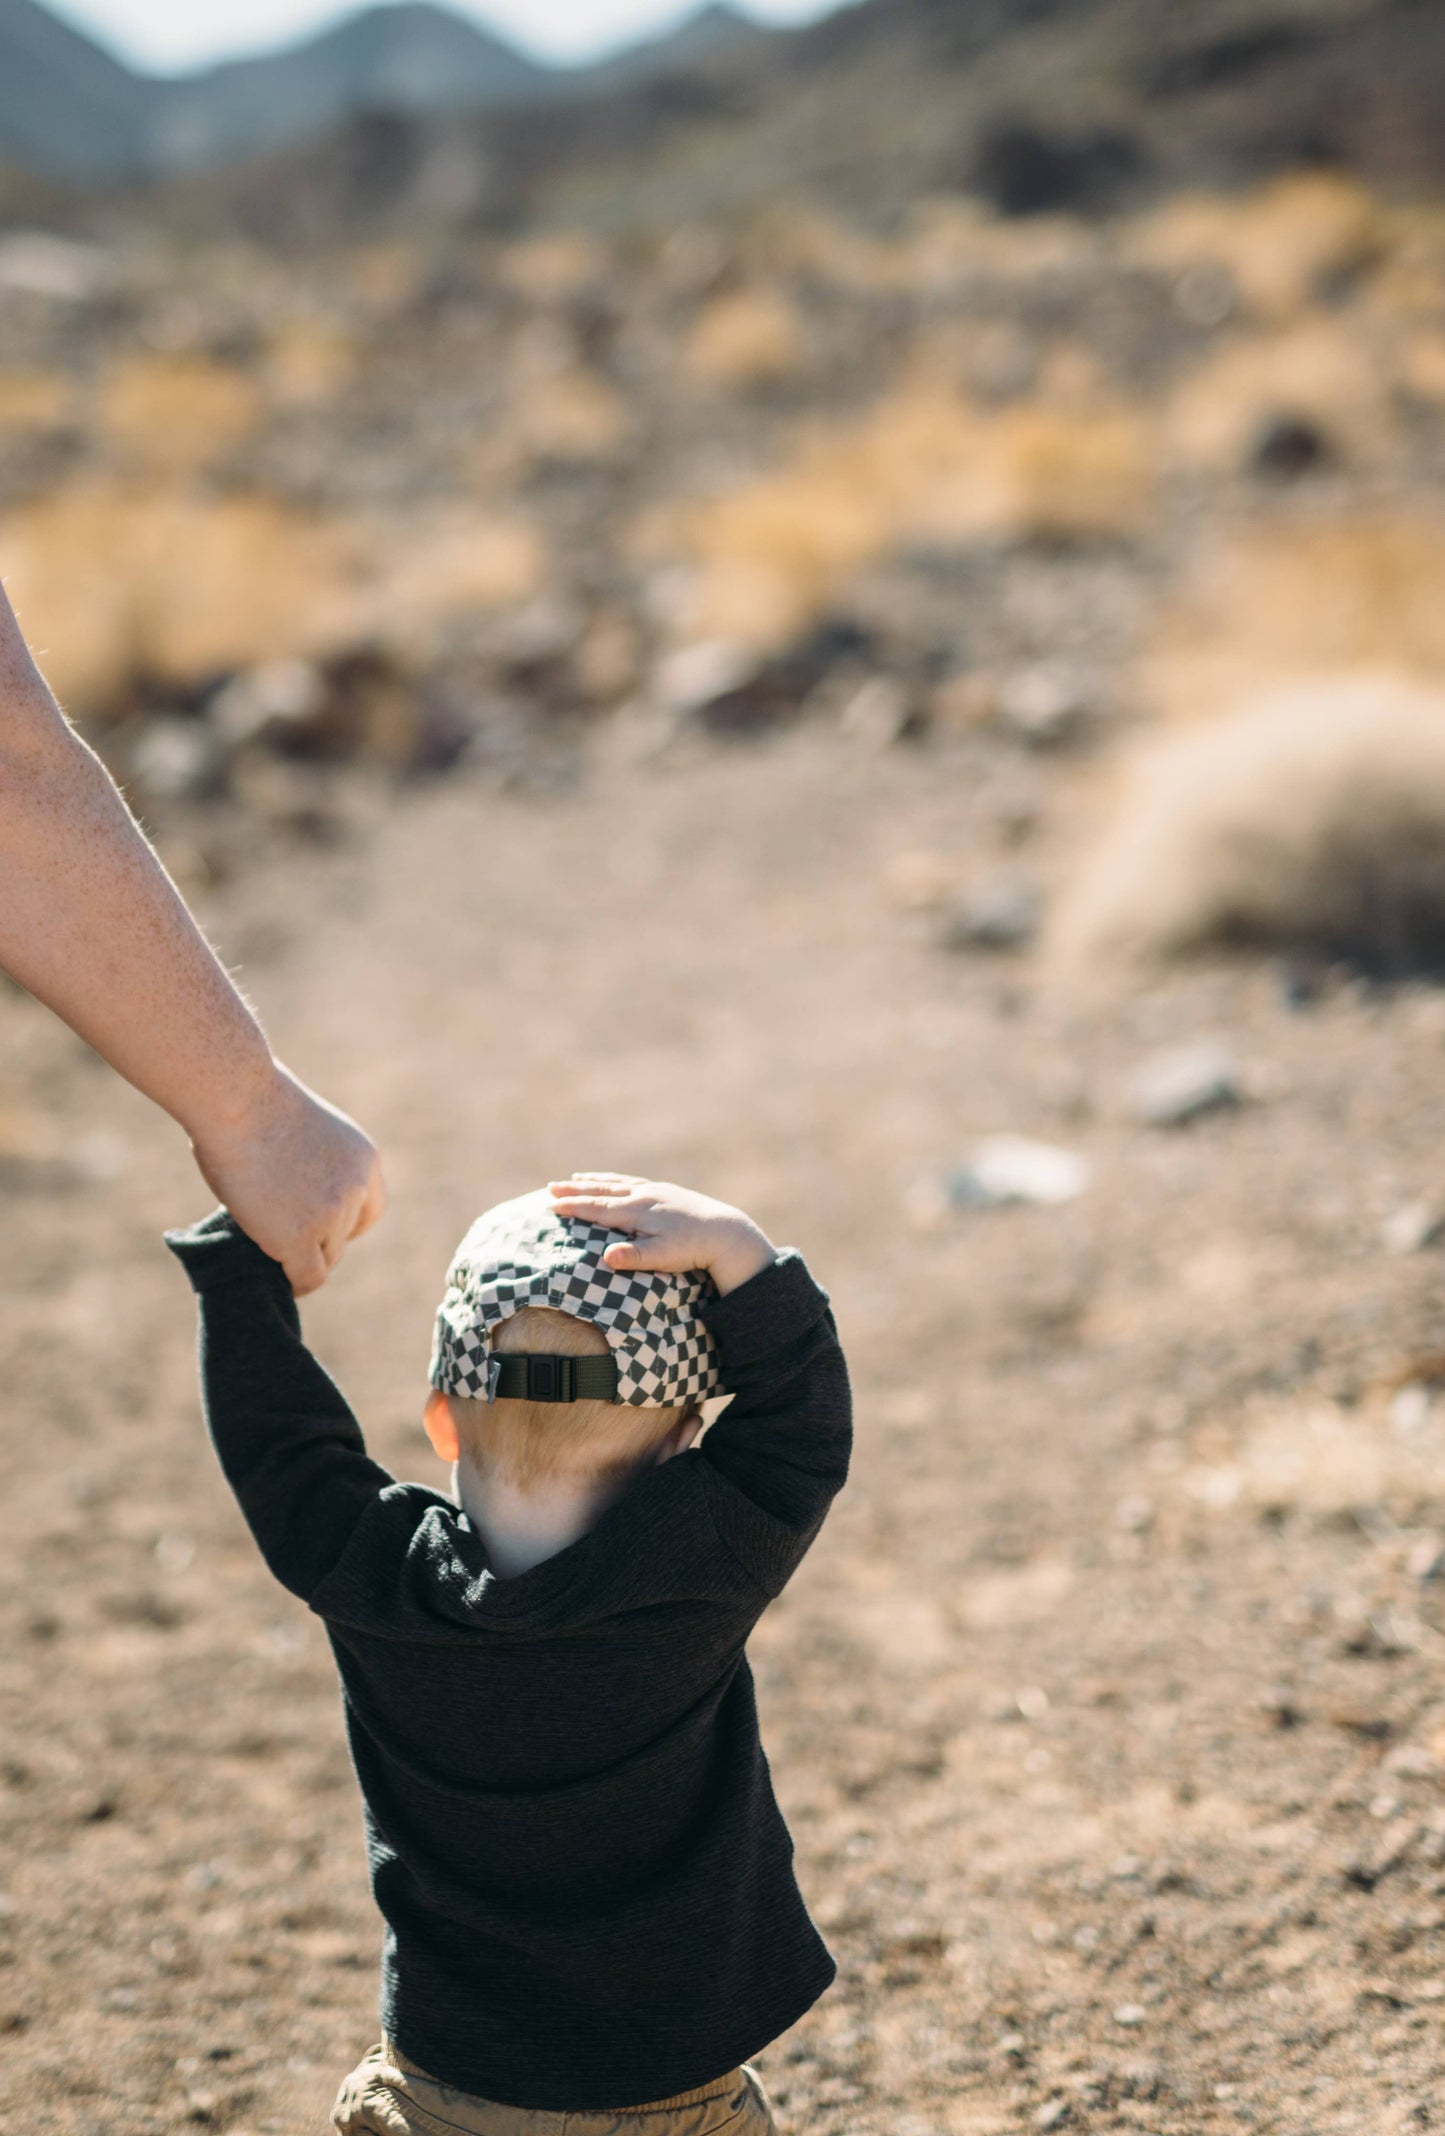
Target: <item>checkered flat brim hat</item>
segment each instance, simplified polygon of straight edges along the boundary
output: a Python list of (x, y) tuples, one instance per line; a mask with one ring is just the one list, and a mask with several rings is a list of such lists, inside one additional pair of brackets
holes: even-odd
[(454, 1256), (436, 1325), (430, 1376), (433, 1387), (464, 1398), (494, 1399), (500, 1362), (491, 1353), (491, 1330), (526, 1307), (552, 1308), (595, 1323), (606, 1335), (617, 1369), (617, 1402), (658, 1407), (697, 1403), (723, 1391), (714, 1340), (700, 1317), (700, 1307), (717, 1295), (706, 1273), (616, 1272), (604, 1265), (601, 1255), (626, 1234), (557, 1214), (549, 1194), (542, 1190), (490, 1209), (472, 1225)]

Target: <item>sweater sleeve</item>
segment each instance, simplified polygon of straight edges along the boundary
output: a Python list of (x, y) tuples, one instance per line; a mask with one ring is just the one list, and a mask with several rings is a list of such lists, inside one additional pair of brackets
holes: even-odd
[(852, 1436), (851, 1396), (847, 1371), (826, 1293), (814, 1282), (801, 1258), (789, 1249), (746, 1284), (703, 1310), (718, 1346), (724, 1382), (732, 1392), (732, 1402), (702, 1440), (700, 1454), (732, 1489), (714, 1494), (715, 1515), (722, 1539), (769, 1594), (781, 1591), (818, 1532), (831, 1502), (847, 1478)]
[(224, 1473), (270, 1569), (290, 1590), (308, 1602), (341, 1554), (359, 1518), (393, 1479), (367, 1456), (360, 1428), (342, 1395), (302, 1342), (299, 1314), (283, 1269), (248, 1238), (226, 1211), (219, 1211), (191, 1229), (167, 1233), (165, 1242), (184, 1266), (199, 1300), (201, 1388), (206, 1421)]

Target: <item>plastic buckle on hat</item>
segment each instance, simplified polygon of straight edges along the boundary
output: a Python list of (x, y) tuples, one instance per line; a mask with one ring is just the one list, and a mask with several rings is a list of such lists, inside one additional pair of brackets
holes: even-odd
[(527, 1398), (540, 1403), (572, 1403), (577, 1399), (575, 1361), (571, 1356), (540, 1355), (527, 1357)]

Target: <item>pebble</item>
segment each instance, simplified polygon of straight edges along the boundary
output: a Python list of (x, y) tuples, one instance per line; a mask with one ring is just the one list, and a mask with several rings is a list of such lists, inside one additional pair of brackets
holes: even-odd
[(940, 938), (942, 948), (951, 951), (1008, 951), (1026, 946), (1037, 933), (1042, 903), (1037, 889), (1030, 881), (1004, 879), (985, 886), (968, 897), (946, 919)]
[(1439, 1243), (1445, 1236), (1445, 1210), (1438, 1203), (1416, 1201), (1404, 1205), (1393, 1213), (1381, 1227), (1381, 1243), (1387, 1251), (1402, 1256), (1422, 1251)]
[(1123, 2004), (1115, 2008), (1113, 2012), (1114, 2022), (1125, 2027), (1134, 2027), (1144, 2023), (1146, 2016), (1143, 2006), (1136, 2004)]
[(1073, 739), (1093, 709), (1093, 693), (1078, 672), (1055, 664), (1038, 664), (1016, 670), (1002, 679), (996, 696), (999, 720), (1020, 740), (1033, 748), (1053, 748)]
[(949, 1193), (952, 1205), (959, 1208), (1000, 1206), (1017, 1203), (1057, 1207), (1075, 1200), (1089, 1188), (1092, 1170), (1084, 1157), (1064, 1147), (1014, 1136), (997, 1136), (980, 1143), (969, 1163), (951, 1178)]
[(1239, 1105), (1244, 1094), (1238, 1065), (1229, 1049), (1216, 1040), (1200, 1040), (1154, 1053), (1139, 1066), (1126, 1087), (1126, 1104), (1131, 1116), (1142, 1124), (1160, 1128), (1179, 1128), (1210, 1112)]
[(1036, 2111), (1033, 2117), (1033, 2124), (1036, 2129), (1047, 2131), (1061, 2127), (1069, 2115), (1069, 2103), (1063, 2100), (1053, 2100)]

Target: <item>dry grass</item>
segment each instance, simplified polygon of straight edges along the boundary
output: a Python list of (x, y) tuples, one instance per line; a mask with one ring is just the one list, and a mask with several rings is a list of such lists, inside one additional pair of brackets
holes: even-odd
[(1055, 942), (1066, 963), (1101, 958), (1145, 962), (1198, 952), (1263, 948), (1348, 961), (1383, 974), (1445, 967), (1445, 696), (1389, 677), (1308, 680), (1209, 726), (1153, 742), (1129, 769), (1114, 817), (1062, 907)]
[(1368, 512), (1326, 521), (1281, 516), (1231, 538), (1209, 551), (1177, 598), (1162, 613), (1140, 667), (1141, 695), (1166, 718), (1211, 719), (1243, 698), (1307, 673), (1385, 669), (1445, 684), (1445, 525), (1420, 514)]
[(729, 392), (750, 392), (795, 379), (805, 369), (809, 355), (805, 325), (795, 305), (778, 289), (754, 288), (730, 291), (713, 299), (702, 308), (683, 351), (683, 368), (698, 385)]
[(1300, 417), (1316, 426), (1331, 446), (1359, 464), (1378, 459), (1387, 451), (1393, 437), (1388, 380), (1382, 373), (1378, 354), (1336, 317), (1313, 317), (1275, 331), (1226, 342), (1178, 386), (1165, 417), (1168, 451), (1180, 464), (1210, 473), (1227, 474), (1241, 467), (1266, 421), (1279, 416)]
[(559, 231), (521, 240), (507, 247), (498, 263), (498, 277), (521, 295), (538, 304), (555, 303), (607, 278), (613, 263), (604, 245), (579, 231)]
[(1389, 226), (1380, 208), (1356, 182), (1337, 174), (1293, 173), (1244, 196), (1191, 195), (1175, 199), (1132, 224), (1123, 234), (1124, 257), (1140, 265), (1178, 274), (1200, 267), (1222, 268), (1230, 275), (1246, 305), (1264, 317), (1289, 319), (1311, 304), (1332, 279), (1352, 273), (1379, 256), (1387, 243)]
[(256, 381), (237, 369), (200, 358), (139, 356), (118, 362), (101, 385), (95, 414), (102, 439), (129, 460), (172, 474), (205, 467), (232, 449), (256, 427), (263, 410), (263, 399)]
[(908, 387), (854, 423), (811, 430), (782, 466), (730, 492), (667, 518), (663, 539), (679, 542), (697, 566), (689, 626), (696, 631), (768, 646), (787, 640), (814, 619), (861, 564), (901, 543), (961, 546), (984, 541), (1077, 540), (1133, 535), (1147, 520), (1151, 494), (1149, 432), (1139, 418), (1107, 405), (1085, 410), (1022, 402), (998, 412), (980, 410), (926, 381)]
[(213, 498), (95, 483), (62, 491), (13, 515), (0, 528), (0, 562), (22, 620), (60, 697), (76, 712), (104, 714), (146, 680), (191, 688), (221, 673), (258, 662), (317, 654), (380, 637), (405, 651), (427, 647), (456, 616), (529, 598), (542, 582), (546, 563), (536, 531), (520, 520), (453, 508), (373, 527), (314, 519), (253, 494)]
[(320, 319), (293, 319), (279, 326), (272, 336), (265, 358), (264, 377), (269, 398), (282, 407), (308, 407), (323, 404), (345, 387), (357, 369), (358, 351), (355, 343), (337, 322)]
[(326, 638), (348, 596), (353, 572), (350, 546), (337, 528), (293, 513), (257, 495), (204, 500), (169, 491), (134, 490), (97, 482), (58, 492), (10, 517), (0, 529), (0, 558), (21, 619), (61, 697), (76, 711), (103, 710), (124, 695), (139, 676), (186, 684), (252, 660), (305, 651)]
[(74, 400), (70, 382), (53, 372), (35, 368), (0, 369), (0, 430), (15, 433), (31, 433), (52, 430), (65, 421)]

